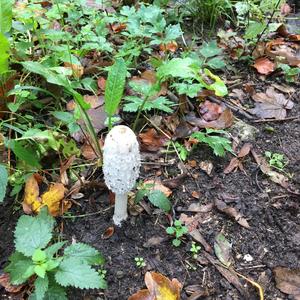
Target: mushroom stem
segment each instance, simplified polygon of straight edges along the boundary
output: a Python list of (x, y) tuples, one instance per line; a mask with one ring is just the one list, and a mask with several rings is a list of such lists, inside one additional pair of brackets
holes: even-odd
[(127, 203), (128, 193), (118, 194), (116, 192), (115, 197), (115, 204), (113, 220), (115, 225), (120, 226), (122, 221), (126, 220), (128, 216), (127, 211)]

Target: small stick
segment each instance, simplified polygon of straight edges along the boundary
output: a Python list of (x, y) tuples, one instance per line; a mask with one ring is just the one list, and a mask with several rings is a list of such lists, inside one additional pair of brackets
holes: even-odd
[(300, 115), (296, 116), (293, 116), (282, 119), (263, 119), (253, 120), (254, 123), (258, 123), (271, 122), (280, 122), (294, 120), (300, 119)]

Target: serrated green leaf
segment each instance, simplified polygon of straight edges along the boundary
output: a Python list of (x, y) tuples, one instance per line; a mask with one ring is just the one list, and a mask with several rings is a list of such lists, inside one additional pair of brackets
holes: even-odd
[(37, 265), (34, 267), (34, 271), (37, 276), (38, 274), (38, 277), (45, 278), (46, 272), (46, 268), (47, 268), (46, 264), (42, 264), (44, 265)]
[(36, 249), (41, 249), (47, 246), (50, 241), (52, 237), (52, 231), (55, 223), (54, 218), (49, 215), (48, 214), (44, 207), (40, 212), (38, 216), (34, 217), (24, 215), (19, 218), (14, 235), (15, 237), (15, 242), (16, 250), (22, 253), (26, 256), (32, 256)]
[(199, 51), (205, 58), (209, 58), (220, 54), (223, 51), (219, 48), (218, 47), (216, 41), (211, 41), (209, 42), (204, 44)]
[(47, 257), (45, 251), (44, 251), (40, 249), (36, 249), (33, 254), (32, 259), (35, 262), (45, 261)]
[(231, 252), (231, 245), (229, 242), (222, 233), (219, 233), (216, 237), (215, 239), (214, 248), (215, 253), (220, 262), (227, 267), (229, 267), (230, 266), (232, 261)]
[(9, 258), (10, 263), (9, 264), (4, 270), (10, 275), (10, 279), (11, 283), (16, 285), (24, 283), (26, 280), (34, 274), (34, 265), (31, 259), (26, 257), (21, 253), (19, 252), (14, 252)]
[(66, 241), (61, 241), (63, 242), (58, 242), (53, 244), (45, 249), (45, 252), (48, 258), (52, 258), (66, 243)]
[(41, 168), (38, 157), (36, 154), (37, 153), (33, 150), (29, 150), (23, 146), (23, 145), (21, 142), (13, 140), (10, 140), (8, 144), (8, 147), (10, 147), (16, 156), (21, 160), (22, 160), (32, 167)]
[(64, 252), (64, 256), (66, 259), (75, 258), (82, 263), (86, 263), (90, 265), (100, 265), (104, 264), (104, 258), (97, 249), (94, 248), (86, 244), (80, 243), (75, 243), (65, 248)]
[(125, 84), (126, 79), (127, 69), (125, 62), (123, 59), (117, 59), (112, 67), (109, 72), (105, 87), (105, 110), (108, 115), (111, 116), (115, 114), (122, 98), (124, 90)]
[(44, 278), (38, 277), (35, 281), (34, 283), (35, 289), (34, 293), (36, 298), (34, 299), (39, 300), (43, 300), (46, 292), (48, 290), (48, 286), (49, 284), (47, 275), (46, 274)]
[(179, 239), (173, 239), (172, 242), (172, 244), (176, 247), (180, 246), (181, 242)]
[(70, 258), (62, 261), (55, 275), (56, 282), (65, 287), (72, 286), (83, 289), (92, 288), (101, 288), (101, 283), (102, 281), (100, 275), (93, 269), (89, 265), (80, 263), (80, 259), (76, 258)]
[(210, 68), (215, 69), (221, 69), (225, 67), (226, 66), (224, 61), (220, 58), (219, 57), (215, 57), (211, 59), (206, 63)]
[(179, 24), (175, 24), (177, 25), (168, 25), (165, 30), (165, 36), (164, 41), (165, 43), (170, 42), (175, 40), (182, 35), (182, 32)]
[(165, 212), (169, 212), (171, 208), (171, 203), (170, 201), (165, 195), (162, 191), (158, 190), (153, 190), (148, 194), (148, 198), (151, 203), (155, 206), (165, 211)]
[[(0, 75), (5, 73), (8, 72), (8, 66), (9, 50), (10, 48), (8, 40), (4, 34), (0, 32)], [(1, 23), (1, 19), (0, 17), (0, 21)], [(3, 1), (4, 0), (0, 0), (1, 1)]]
[(0, 164), (0, 203), (3, 202), (6, 192), (7, 185), (8, 181), (8, 173), (6, 167)]
[(0, 0), (0, 33), (6, 33), (10, 31), (12, 23), (12, 5), (13, 1), (11, 0)]

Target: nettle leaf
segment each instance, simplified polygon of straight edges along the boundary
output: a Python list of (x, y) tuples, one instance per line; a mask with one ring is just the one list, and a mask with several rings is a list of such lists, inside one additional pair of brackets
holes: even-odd
[(64, 253), (64, 257), (67, 259), (72, 258), (76, 258), (81, 263), (85, 263), (91, 265), (100, 265), (104, 264), (104, 258), (97, 249), (94, 248), (88, 245), (81, 243), (75, 243), (65, 248)]
[(167, 62), (160, 66), (157, 70), (157, 77), (160, 79), (165, 79), (170, 76), (172, 77), (187, 78), (193, 78), (195, 77), (195, 73), (193, 68), (192, 67), (194, 61), (190, 58), (189, 57), (185, 58), (175, 58)]
[(153, 190), (148, 194), (148, 198), (151, 203), (155, 206), (165, 211), (165, 212), (169, 212), (171, 208), (171, 203), (170, 201), (165, 195), (162, 191), (158, 190)]
[(9, 264), (4, 270), (5, 272), (9, 273), (11, 283), (16, 285), (24, 283), (26, 280), (34, 274), (34, 265), (31, 259), (32, 258), (25, 257), (22, 253), (18, 252), (14, 252), (9, 258), (10, 263)]
[(35, 281), (34, 283), (35, 289), (34, 293), (35, 297), (36, 300), (43, 300), (46, 292), (48, 289), (48, 287), (49, 283), (48, 278), (46, 274), (44, 278), (38, 277)]
[(6, 33), (10, 31), (12, 23), (12, 7), (13, 1), (11, 0), (1, 0), (0, 3), (0, 33)]
[(249, 26), (247, 28), (245, 32), (244, 38), (247, 39), (253, 39), (257, 37), (265, 28), (265, 24), (264, 23), (256, 22), (251, 22)]
[(6, 192), (7, 185), (8, 181), (8, 173), (6, 167), (2, 165), (0, 165), (0, 203), (3, 202)]
[(123, 59), (117, 59), (116, 61), (110, 70), (108, 76), (105, 87), (105, 110), (108, 115), (111, 116), (116, 113), (118, 107), (122, 98), (124, 90), (125, 84), (126, 79), (127, 69), (125, 62)]
[(225, 67), (226, 65), (224, 61), (220, 58), (219, 57), (215, 57), (211, 59), (206, 63), (210, 68), (215, 69), (221, 69)]
[(53, 217), (48, 214), (46, 206), (45, 208), (42, 208), (38, 216), (34, 217), (24, 215), (19, 218), (14, 235), (15, 237), (15, 242), (16, 250), (22, 253), (26, 256), (32, 256), (36, 249), (45, 248), (50, 241), (52, 237), (52, 232), (55, 222)]
[(93, 269), (89, 265), (81, 263), (80, 259), (76, 258), (69, 258), (63, 260), (58, 269), (55, 275), (56, 282), (65, 287), (70, 286), (83, 289), (94, 288), (103, 288), (103, 281), (99, 274)]
[(179, 24), (175, 24), (177, 25), (170, 25), (166, 27), (165, 31), (165, 35), (164, 42), (170, 42), (175, 40), (182, 35), (182, 32)]
[(66, 243), (66, 241), (61, 241), (63, 242), (58, 242), (53, 244), (45, 249), (45, 252), (48, 258), (52, 258)]
[(204, 44), (199, 51), (201, 54), (202, 55), (206, 58), (214, 57), (214, 56), (218, 55), (223, 51), (219, 48), (218, 47), (216, 41), (211, 41), (208, 43), (204, 43)]

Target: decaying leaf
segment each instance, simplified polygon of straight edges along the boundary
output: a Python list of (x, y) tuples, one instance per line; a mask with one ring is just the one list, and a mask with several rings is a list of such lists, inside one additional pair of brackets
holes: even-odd
[(224, 107), (221, 106), (215, 103), (214, 103), (207, 100), (200, 106), (200, 113), (205, 121), (213, 121), (218, 119), (221, 114), (224, 110)]
[(35, 176), (33, 175), (27, 179), (25, 187), (25, 193), (23, 203), (23, 209), (25, 213), (38, 213), (43, 206), (47, 205), (50, 215), (57, 216), (68, 210), (72, 204), (68, 201), (64, 201), (64, 198), (66, 190), (63, 184), (59, 183), (55, 183), (51, 185), (48, 190), (40, 196), (39, 186)]
[(265, 158), (261, 155), (258, 155), (252, 148), (251, 152), (256, 162), (259, 166), (261, 170), (264, 174), (268, 175), (272, 181), (280, 185), (285, 188), (289, 187), (288, 186), (288, 178), (285, 176), (284, 175), (272, 170), (272, 169)]
[(108, 239), (113, 236), (114, 232), (115, 232), (115, 228), (113, 226), (109, 226), (111, 227), (106, 228), (104, 232), (101, 236), (102, 239)]
[(141, 133), (139, 135), (140, 140), (141, 138), (141, 149), (145, 151), (155, 152), (159, 150), (165, 143), (167, 140), (167, 138), (165, 136), (158, 134), (156, 130), (152, 128), (151, 128), (146, 131), (147, 132)]
[(284, 119), (287, 113), (287, 109), (289, 110), (293, 108), (294, 104), (291, 100), (287, 99), (283, 94), (275, 92), (274, 87), (269, 87), (266, 91), (266, 93), (256, 93), (251, 97), (256, 101), (255, 108), (248, 110), (249, 112), (258, 116), (262, 118), (267, 118)]
[(255, 60), (255, 64), (253, 65), (256, 69), (260, 74), (267, 75), (271, 73), (275, 70), (275, 64), (267, 58), (265, 57), (261, 57)]
[(250, 228), (249, 224), (242, 214), (238, 212), (235, 208), (231, 207), (229, 207), (226, 203), (219, 199), (215, 199), (215, 205), (218, 210), (224, 213), (233, 218), (242, 226), (248, 229)]
[(4, 273), (0, 275), (0, 285), (2, 285), (7, 292), (12, 293), (16, 293), (20, 292), (20, 290), (25, 286), (23, 285), (12, 285), (10, 282), (10, 277), (8, 273)]
[(156, 190), (160, 191), (167, 197), (169, 197), (172, 193), (172, 192), (169, 188), (165, 186), (158, 180), (147, 180), (143, 182), (145, 183), (143, 184), (151, 186), (150, 190)]
[(148, 289), (149, 290), (142, 290), (129, 297), (128, 300), (180, 300), (180, 291), (182, 287), (181, 283), (176, 279), (172, 279), (172, 281), (166, 277), (159, 273), (151, 272), (147, 272), (145, 275), (145, 283)]
[(214, 244), (214, 250), (217, 257), (221, 263), (227, 267), (228, 267), (231, 265), (232, 261), (232, 256), (231, 254), (232, 246), (222, 233), (220, 233), (216, 236)]
[(72, 63), (72, 64), (68, 62), (66, 62), (65, 61), (64, 66), (67, 68), (71, 69), (75, 78), (79, 79), (84, 73), (84, 69), (82, 65), (80, 65)]
[(299, 300), (300, 298), (300, 269), (291, 269), (284, 267), (276, 267), (273, 271), (275, 275), (276, 285), (277, 288), (282, 292), (286, 294), (294, 296), (294, 298), (292, 299)]
[(200, 169), (205, 172), (206, 172), (208, 176), (210, 176), (213, 169), (213, 165), (211, 161), (205, 160), (207, 161), (201, 161), (199, 164)]

